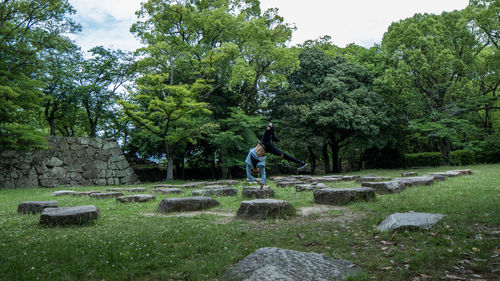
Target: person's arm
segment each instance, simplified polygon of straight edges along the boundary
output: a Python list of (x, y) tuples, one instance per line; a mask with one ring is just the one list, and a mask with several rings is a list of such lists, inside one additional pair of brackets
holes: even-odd
[(265, 167), (260, 167), (261, 178), (260, 183), (262, 185), (264, 185), (266, 181), (266, 176)]
[(251, 172), (251, 168), (249, 164), (247, 162), (246, 165), (246, 173), (247, 177), (251, 182), (256, 181), (256, 178), (252, 176)]

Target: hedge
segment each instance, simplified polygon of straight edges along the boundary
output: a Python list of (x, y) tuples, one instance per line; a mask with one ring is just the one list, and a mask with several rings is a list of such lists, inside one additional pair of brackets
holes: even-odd
[(450, 164), (453, 165), (460, 166), (474, 164), (475, 162), (475, 156), (473, 152), (472, 151), (464, 150), (458, 150), (454, 151), (450, 151)]
[(441, 163), (441, 153), (439, 152), (423, 152), (421, 153), (417, 153), (405, 154), (405, 163), (407, 167), (418, 167), (423, 166), (421, 167), (430, 166), (439, 166)]

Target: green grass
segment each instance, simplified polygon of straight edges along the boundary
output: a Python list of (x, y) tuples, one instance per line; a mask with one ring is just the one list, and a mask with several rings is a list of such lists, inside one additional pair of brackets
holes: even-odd
[[(18, 189), (0, 190), (0, 280), (215, 280), (230, 266), (260, 247), (278, 247), (303, 251), (323, 253), (334, 258), (349, 260), (364, 268), (364, 273), (353, 280), (439, 280), (447, 275), (473, 279), (500, 280), (500, 261), (498, 249), (500, 244), (500, 165), (477, 165), (464, 167), (472, 169), (473, 174), (449, 179), (429, 186), (408, 188), (400, 194), (378, 195), (376, 201), (355, 203), (343, 208), (337, 208), (318, 214), (266, 221), (245, 221), (209, 214), (191, 217), (159, 215), (156, 211), (162, 198), (180, 195), (158, 195), (154, 202), (125, 204), (109, 199), (97, 199), (67, 196), (51, 197), (53, 191), (67, 189), (79, 191), (92, 190), (104, 190), (108, 187), (94, 187)], [(99, 219), (92, 225), (49, 228), (38, 225), (40, 215), (17, 215), (17, 205), (22, 201), (58, 200), (59, 206), (96, 205), (100, 212)], [(406, 231), (390, 233), (378, 233), (374, 227), (389, 214), (408, 211), (441, 213), (447, 216), (430, 231)], [(276, 192), (275, 198), (287, 201), (297, 208), (315, 205), (311, 192), (295, 192), (294, 188), (279, 188), (272, 185)], [(240, 191), (237, 197), (216, 197), (221, 204), (211, 210), (235, 214), (242, 200)], [(353, 173), (358, 175), (373, 174), (380, 176), (399, 177), (401, 170), (370, 170)], [(420, 174), (455, 169), (453, 166), (414, 170)], [(354, 182), (327, 183), (331, 187), (352, 187), (360, 185)], [(180, 196), (189, 196), (192, 190), (186, 190)]]

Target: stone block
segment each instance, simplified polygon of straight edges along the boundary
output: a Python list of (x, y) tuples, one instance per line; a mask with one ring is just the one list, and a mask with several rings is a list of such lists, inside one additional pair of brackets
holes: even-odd
[(220, 278), (221, 281), (235, 281), (244, 280), (251, 281), (298, 280), (303, 281), (344, 280), (362, 272), (360, 267), (347, 260), (337, 260), (319, 253), (310, 253), (278, 248), (272, 248), (260, 248), (226, 270)]
[(18, 206), (18, 213), (23, 214), (33, 214), (40, 213), (46, 208), (55, 208), (59, 207), (57, 201), (27, 201), (20, 203)]
[(123, 193), (119, 192), (108, 192), (106, 193), (91, 193), (89, 196), (93, 198), (105, 199), (106, 198), (114, 198), (116, 197), (123, 196)]
[(375, 189), (376, 192), (381, 194), (394, 193), (398, 193), (405, 189), (406, 189), (406, 185), (403, 182), (399, 181), (386, 181), (384, 182), (362, 182), (361, 185), (363, 187), (367, 187)]
[(192, 191), (192, 196), (237, 196), (238, 190), (239, 189), (233, 188), (229, 188), (223, 187), (225, 188), (205, 188), (201, 190), (198, 190)]
[(72, 190), (59, 190), (61, 191), (56, 191), (51, 194), (51, 196), (59, 196), (70, 195), (74, 195), (76, 192)]
[(418, 173), (416, 172), (401, 172), (401, 176), (404, 177), (411, 177), (418, 176)]
[(353, 188), (324, 188), (313, 192), (314, 198), (315, 203), (321, 204), (336, 205), (345, 205), (355, 201), (362, 200), (366, 201), (375, 199), (375, 191), (373, 188), (363, 187), (357, 187)]
[(163, 199), (159, 205), (158, 211), (164, 213), (171, 212), (192, 211), (196, 211), (211, 208), (219, 205), (220, 203), (216, 200), (212, 198), (208, 197), (184, 197), (182, 198), (167, 198)]
[(406, 213), (395, 213), (387, 217), (377, 226), (377, 230), (381, 231), (400, 230), (428, 229), (429, 229), (445, 216), (442, 214), (422, 213), (412, 212), (408, 212)]
[(136, 195), (132, 195), (120, 196), (115, 199), (119, 202), (125, 203), (136, 202), (145, 202), (150, 201), (155, 199), (155, 196), (147, 194), (138, 194)]
[(268, 218), (285, 218), (291, 216), (295, 214), (295, 210), (291, 204), (287, 202), (282, 200), (268, 199), (256, 199), (254, 200), (246, 201), (242, 201), (240, 206), (237, 212), (237, 217), (247, 219), (264, 220)]
[(416, 176), (418, 177), (414, 177), (396, 178), (392, 180), (401, 182), (406, 186), (413, 186), (426, 185), (430, 185), (434, 182), (434, 178), (431, 176)]
[(66, 207), (52, 208), (48, 208), (44, 209), (41, 215), (40, 220), (40, 224), (44, 225), (53, 226), (61, 226), (79, 224), (83, 224), (92, 222), (98, 219), (99, 211), (95, 206), (91, 205), (86, 206)]
[(242, 190), (242, 197), (245, 198), (258, 198), (256, 199), (273, 198), (275, 195), (275, 191), (268, 186), (264, 186), (261, 190), (260, 186), (255, 186), (251, 187), (244, 187)]
[(182, 190), (178, 188), (159, 188), (151, 191), (151, 193), (171, 194), (178, 194), (182, 193)]

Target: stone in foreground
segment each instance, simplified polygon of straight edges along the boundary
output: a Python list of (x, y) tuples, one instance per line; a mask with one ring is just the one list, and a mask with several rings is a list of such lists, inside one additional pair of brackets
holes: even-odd
[(362, 200), (366, 201), (370, 200), (375, 199), (375, 191), (373, 188), (363, 187), (357, 187), (353, 188), (325, 188), (318, 190), (314, 191), (314, 197), (315, 203), (321, 204), (336, 205), (344, 205), (348, 204), (353, 201)]
[(98, 209), (93, 205), (89, 205), (85, 206), (68, 207), (52, 208), (46, 208), (42, 213), (40, 219), (40, 224), (51, 226), (60, 226), (78, 224), (83, 224), (95, 221), (98, 217), (99, 213)]
[(369, 176), (365, 176), (357, 178), (356, 179), (357, 182), (370, 182), (385, 181), (389, 181), (392, 179), (388, 177), (382, 177), (371, 175), (367, 175)]
[(445, 216), (442, 214), (422, 213), (412, 212), (405, 213), (395, 213), (391, 215), (386, 218), (377, 226), (377, 230), (382, 231), (396, 230), (405, 229), (429, 229)]
[(283, 218), (295, 214), (295, 210), (291, 204), (285, 201), (272, 199), (257, 199), (249, 201), (242, 201), (239, 209), (237, 213), (237, 217), (248, 219), (264, 220), (268, 218)]
[(398, 193), (405, 189), (406, 189), (406, 187), (404, 183), (400, 181), (387, 181), (383, 182), (362, 182), (361, 185), (363, 187), (368, 187), (373, 188), (375, 189), (377, 193), (383, 194), (390, 193)]
[(236, 264), (227, 269), (225, 273), (221, 276), (221, 281), (237, 281), (241, 280), (250, 281), (299, 280), (303, 281), (330, 280), (343, 280), (350, 276), (356, 275), (362, 271), (360, 267), (347, 260), (337, 260), (319, 253), (309, 253), (285, 249), (266, 247), (268, 248), (261, 248), (252, 253)]
[(253, 186), (249, 187), (246, 187), (242, 189), (242, 197), (245, 198), (256, 198), (260, 199), (269, 198), (273, 198), (275, 194), (275, 191), (268, 186), (264, 186), (263, 189), (260, 189), (260, 186)]
[(147, 194), (139, 194), (135, 195), (130, 195), (117, 197), (116, 200), (119, 202), (125, 203), (134, 202), (145, 202), (156, 199), (155, 198), (155, 196)]
[(159, 205), (158, 211), (164, 213), (170, 212), (193, 211), (201, 210), (211, 208), (220, 205), (218, 201), (212, 198), (208, 197), (203, 197), (194, 197), (172, 198), (167, 198), (163, 199)]
[(55, 208), (59, 207), (57, 201), (25, 201), (27, 202), (23, 202), (18, 205), (18, 213), (23, 214), (32, 214), (41, 213), (46, 208)]

